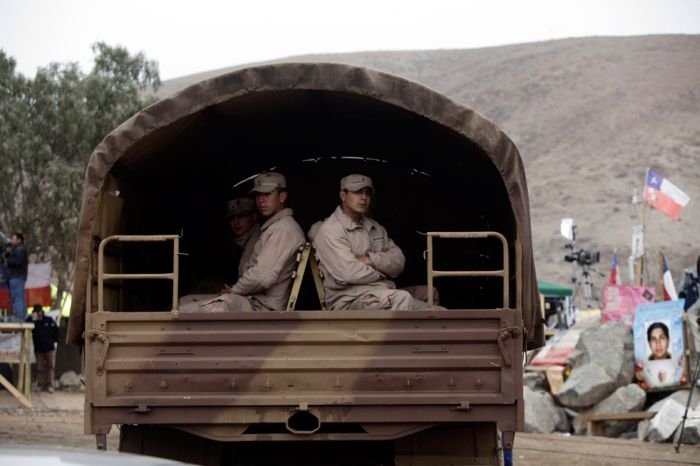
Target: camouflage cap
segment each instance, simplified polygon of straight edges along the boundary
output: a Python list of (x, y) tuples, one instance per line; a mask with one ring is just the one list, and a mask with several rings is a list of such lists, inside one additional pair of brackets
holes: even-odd
[(238, 198), (228, 201), (227, 206), (227, 218), (232, 216), (239, 215), (246, 215), (251, 214), (256, 212), (256, 207), (254, 202), (251, 198), (243, 197), (242, 198)]
[(358, 174), (351, 174), (342, 178), (340, 182), (340, 187), (341, 191), (344, 190), (355, 192), (367, 187), (374, 191), (373, 183), (370, 177), (364, 175)]
[(250, 192), (261, 193), (268, 193), (273, 191), (276, 189), (287, 189), (286, 179), (285, 176), (277, 172), (266, 172), (255, 177), (254, 182), (254, 186)]

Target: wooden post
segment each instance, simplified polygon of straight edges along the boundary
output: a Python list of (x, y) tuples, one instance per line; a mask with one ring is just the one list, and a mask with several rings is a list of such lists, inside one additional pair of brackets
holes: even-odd
[(34, 323), (0, 323), (0, 332), (16, 333), (20, 333), (20, 353), (18, 359), (11, 359), (7, 361), (13, 363), (18, 363), (18, 370), (17, 387), (12, 386), (11, 382), (0, 376), (0, 385), (4, 386), (6, 389), (26, 407), (31, 408), (32, 406), (30, 399), (31, 389), (31, 373), (30, 358), (32, 329), (34, 328)]
[(663, 252), (660, 248), (658, 251), (658, 266), (657, 268), (658, 272), (656, 284), (656, 301), (664, 301), (663, 267)]
[(20, 331), (21, 338), (20, 349), (20, 354), (18, 366), (17, 389), (20, 393), (24, 394), (24, 384), (25, 378), (24, 374), (25, 370), (25, 356), (26, 358), (25, 341), (26, 337), (24, 331)]

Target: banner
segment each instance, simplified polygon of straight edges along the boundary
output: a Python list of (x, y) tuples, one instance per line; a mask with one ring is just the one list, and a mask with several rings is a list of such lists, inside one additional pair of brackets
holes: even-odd
[(646, 304), (654, 301), (655, 291), (654, 287), (632, 286), (614, 286), (608, 285), (603, 288), (602, 306), (601, 323), (612, 321), (622, 321), (632, 327), (636, 309), (638, 304)]
[(21, 333), (13, 332), (7, 332), (5, 333), (0, 333), (0, 362), (13, 363), (17, 363), (20, 361), (21, 345)]
[[(28, 264), (28, 274), (25, 286), (25, 295), (27, 307), (30, 308), (35, 304), (40, 304), (43, 306), (51, 306), (51, 282), (52, 268), (50, 263)], [(10, 304), (9, 289), (5, 286), (0, 287), (0, 308), (10, 309)]]
[(636, 377), (642, 387), (646, 389), (668, 389), (686, 384), (687, 380), (685, 349), (685, 337), (683, 327), (683, 300), (641, 304), (636, 309), (633, 331), (634, 337), (635, 371)]

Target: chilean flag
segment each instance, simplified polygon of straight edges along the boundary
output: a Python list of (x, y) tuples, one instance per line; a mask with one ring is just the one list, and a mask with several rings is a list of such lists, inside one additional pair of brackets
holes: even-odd
[(621, 285), (621, 276), (619, 270), (619, 265), (617, 255), (615, 250), (613, 254), (611, 266), (610, 276), (609, 283), (611, 285)]
[(682, 191), (670, 182), (651, 169), (647, 169), (647, 174), (644, 191), (644, 201), (649, 205), (663, 212), (674, 220), (678, 220), (682, 210), (690, 200), (689, 196)]
[[(28, 264), (28, 276), (25, 285), (25, 300), (29, 309), (35, 304), (40, 304), (45, 307), (51, 305), (51, 289), (50, 284), (51, 282), (52, 268), (50, 263), (41, 263), (37, 264)], [(0, 308), (9, 308), (11, 304), (10, 301), (9, 288), (3, 285), (0, 289)]]
[(670, 272), (668, 268), (666, 258), (663, 254), (663, 284), (664, 300), (669, 301), (678, 300), (678, 295), (675, 288)]

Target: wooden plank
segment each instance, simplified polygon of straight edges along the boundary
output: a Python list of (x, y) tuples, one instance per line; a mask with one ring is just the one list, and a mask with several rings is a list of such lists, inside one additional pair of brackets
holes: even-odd
[(555, 396), (558, 396), (564, 383), (564, 367), (560, 366), (549, 366), (546, 372), (546, 378), (550, 388), (550, 393)]
[(644, 420), (652, 418), (657, 412), (643, 411), (631, 411), (633, 412), (609, 413), (598, 413), (584, 414), (579, 416), (580, 420), (585, 421), (604, 421), (617, 420), (621, 421), (632, 420)]
[[(25, 378), (23, 388), (24, 386), (24, 395), (28, 401), (31, 399), (31, 370), (30, 353), (33, 347), (31, 344), (32, 340), (32, 330), (25, 328), (24, 333), (24, 337), (25, 345), (23, 349), (24, 353), (25, 368), (24, 373)], [(51, 381), (52, 385), (53, 387), (53, 381)]]
[(700, 465), (700, 446), (690, 445), (682, 445), (679, 454), (675, 452), (671, 444), (665, 443), (660, 444), (615, 438), (580, 436), (563, 436), (559, 434), (529, 434), (517, 432), (515, 442), (513, 456), (518, 466), (562, 465), (591, 466), (655, 466), (663, 464), (680, 465)]
[(4, 386), (7, 390), (27, 408), (34, 408), (30, 401), (15, 388), (8, 380), (3, 377), (5, 376), (0, 375), (0, 384)]

